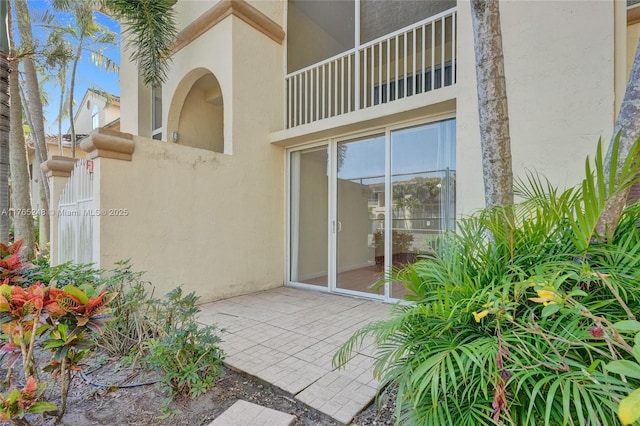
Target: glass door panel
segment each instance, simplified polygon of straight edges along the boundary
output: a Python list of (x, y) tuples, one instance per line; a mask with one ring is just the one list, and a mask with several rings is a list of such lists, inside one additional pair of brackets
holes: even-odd
[[(455, 220), (455, 119), (408, 128), (391, 132), (391, 188), (392, 241), (391, 245), (392, 265), (396, 267), (415, 262), (419, 256), (427, 256), (433, 252), (435, 240), (443, 231), (453, 229)], [(399, 283), (392, 283), (390, 298), (402, 298), (406, 293), (405, 287)]]
[(329, 248), (328, 239), (328, 198), (329, 181), (328, 170), (328, 151), (327, 146), (323, 146), (290, 153), (290, 281), (295, 282), (327, 287), (329, 282), (328, 252)]
[(353, 141), (337, 143), (337, 179), (336, 183), (337, 217), (334, 229), (336, 237), (336, 289), (384, 295), (384, 287), (374, 290), (369, 287), (384, 276), (384, 258), (385, 176), (385, 136), (381, 135)]

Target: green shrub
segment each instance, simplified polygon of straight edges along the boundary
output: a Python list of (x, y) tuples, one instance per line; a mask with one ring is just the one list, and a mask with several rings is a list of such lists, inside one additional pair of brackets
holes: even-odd
[(148, 354), (142, 361), (147, 365), (162, 372), (162, 381), (170, 392), (171, 396), (185, 396), (196, 397), (202, 394), (215, 385), (215, 378), (221, 373), (221, 364), (224, 357), (223, 351), (218, 346), (221, 340), (213, 326), (201, 326), (196, 321), (196, 314), (201, 310), (195, 305), (198, 299), (193, 292), (183, 297), (181, 288), (177, 288), (164, 297), (164, 306), (171, 307), (163, 310), (158, 316), (160, 324), (164, 324), (165, 335), (148, 341), (143, 345)]
[(58, 287), (63, 287), (72, 283), (80, 285), (86, 283), (96, 283), (101, 281), (100, 276), (102, 271), (94, 268), (91, 264), (73, 264), (69, 262), (54, 266), (50, 266), (48, 262), (45, 258), (38, 258), (33, 263), (33, 268), (26, 273), (25, 276), (28, 283), (40, 282), (54, 285)]
[(634, 359), (633, 349), (624, 342), (614, 324), (635, 319), (634, 313), (640, 312), (640, 233), (638, 229), (639, 205), (627, 208), (611, 239), (595, 235), (595, 226), (610, 196), (634, 182), (638, 171), (638, 148), (637, 144), (629, 155), (628, 169), (617, 187), (606, 187), (602, 156), (598, 152), (593, 173), (588, 162), (587, 176), (580, 187), (561, 191), (534, 175), (518, 185), (518, 195), (525, 200), (513, 208), (485, 210), (458, 223), (458, 231), (442, 237), (435, 256), (395, 271), (388, 280), (404, 283), (414, 304), (395, 306), (390, 319), (374, 323), (357, 332), (336, 354), (333, 362), (342, 366), (365, 336), (372, 335), (378, 344), (375, 371), (384, 384), (398, 388), (396, 417), (399, 424), (442, 425), (618, 425), (617, 404), (640, 385), (640, 379), (631, 376), (625, 377), (604, 367), (611, 361)]
[(111, 303), (113, 320), (106, 324), (104, 332), (97, 339), (97, 345), (106, 351), (109, 355), (123, 357), (135, 354), (134, 356), (144, 355), (142, 343), (156, 337), (163, 332), (162, 325), (158, 324), (156, 316), (163, 307), (158, 300), (153, 299), (153, 286), (142, 278), (145, 273), (133, 271), (129, 260), (116, 262), (116, 268), (109, 272), (109, 276), (103, 280), (106, 286), (110, 291), (119, 293), (119, 297)]

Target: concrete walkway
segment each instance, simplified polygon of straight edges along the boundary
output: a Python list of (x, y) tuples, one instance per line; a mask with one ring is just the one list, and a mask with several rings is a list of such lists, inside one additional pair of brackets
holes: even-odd
[(209, 426), (290, 426), (295, 424), (296, 420), (296, 416), (268, 408), (242, 400), (238, 400), (221, 415), (214, 420)]
[(334, 369), (331, 364), (334, 353), (355, 331), (370, 322), (385, 318), (389, 308), (388, 304), (362, 299), (282, 287), (277, 289), (233, 298), (207, 304), (201, 306), (200, 321), (206, 324), (214, 324), (227, 330), (223, 335), (222, 347), (227, 353), (226, 363), (231, 367), (257, 377), (291, 394), (297, 399), (345, 424), (369, 404), (374, 397), (379, 383), (372, 377), (373, 344), (367, 343), (344, 369)]

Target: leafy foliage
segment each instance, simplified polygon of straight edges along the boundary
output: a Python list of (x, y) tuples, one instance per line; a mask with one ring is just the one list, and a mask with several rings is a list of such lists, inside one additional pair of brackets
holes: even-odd
[(23, 420), (26, 413), (38, 414), (57, 410), (56, 405), (45, 401), (39, 401), (44, 390), (44, 386), (37, 383), (33, 376), (29, 376), (23, 389), (13, 389), (5, 394), (0, 394), (0, 421), (11, 421), (16, 424), (28, 424)]
[[(71, 373), (94, 345), (94, 340), (88, 337), (101, 331), (108, 317), (104, 316), (117, 293), (109, 292), (103, 287), (90, 285), (87, 281), (79, 285), (68, 284), (61, 288), (35, 281), (24, 288), (16, 283), (27, 284), (37, 275), (44, 276), (43, 268), (35, 268), (30, 264), (24, 264), (22, 268), (15, 268), (11, 271), (30, 271), (27, 275), (14, 274), (5, 278), (4, 284), (0, 285), (0, 322), (2, 330), (2, 338), (5, 342), (0, 351), (15, 354), (10, 358), (15, 362), (21, 355), (25, 377), (36, 376), (38, 372), (34, 352), (38, 337), (44, 336), (43, 347), (53, 353), (52, 360), (45, 370), (61, 377), (62, 403), (58, 413), (59, 419), (64, 414), (69, 387), (72, 377)], [(19, 408), (27, 405), (13, 389), (5, 401), (5, 410), (8, 416), (19, 417), (24, 411), (15, 411), (13, 403)], [(0, 251), (4, 250), (8, 252), (8, 256), (17, 256), (20, 245), (19, 241), (10, 248), (0, 247)], [(55, 279), (51, 279), (51, 284), (55, 284)]]
[(144, 363), (163, 372), (162, 381), (170, 391), (171, 396), (187, 396), (196, 397), (202, 394), (215, 385), (215, 378), (219, 375), (224, 354), (218, 345), (221, 340), (213, 326), (201, 326), (195, 320), (195, 315), (201, 310), (195, 305), (198, 299), (193, 292), (183, 297), (181, 288), (177, 288), (165, 296), (164, 303), (175, 308), (164, 311), (160, 317), (161, 322), (165, 325), (166, 335), (150, 340), (143, 345), (149, 353), (144, 359)]
[(12, 284), (20, 284), (25, 281), (24, 276), (32, 266), (22, 258), (22, 240), (19, 240), (8, 246), (0, 243), (0, 282), (4, 282)]
[(142, 279), (143, 273), (133, 271), (129, 261), (121, 261), (116, 263), (116, 267), (104, 282), (109, 291), (118, 293), (119, 297), (110, 304), (113, 320), (106, 324), (103, 333), (97, 336), (96, 344), (113, 356), (144, 355), (144, 349), (142, 343), (158, 336), (163, 330), (156, 318), (162, 308), (169, 308), (153, 298), (153, 289), (150, 283)]
[(398, 387), (396, 419), (401, 424), (440, 425), (617, 425), (618, 403), (640, 385), (640, 378), (614, 369), (635, 359), (634, 349), (620, 337), (620, 324), (630, 327), (640, 309), (640, 271), (637, 267), (640, 254), (639, 206), (628, 207), (616, 229), (608, 235), (596, 235), (595, 227), (610, 198), (636, 180), (639, 169), (636, 159), (627, 160), (625, 171), (615, 187), (605, 183), (602, 155), (598, 152), (594, 165), (587, 161), (586, 178), (579, 187), (561, 191), (537, 176), (530, 175), (516, 186), (517, 194), (525, 200), (517, 206), (484, 210), (458, 223), (458, 233), (445, 234), (432, 258), (425, 259), (396, 271), (388, 280), (404, 283), (414, 304), (400, 304), (394, 307), (391, 319), (371, 324), (356, 333), (336, 354), (333, 362), (342, 366), (365, 336), (372, 335), (379, 346), (374, 370), (384, 384)]
[(127, 49), (131, 51), (130, 60), (136, 62), (143, 76), (145, 84), (149, 86), (159, 86), (165, 81), (169, 69), (173, 45), (177, 34), (176, 23), (175, 25), (176, 15), (173, 6), (177, 0), (104, 0), (104, 6), (123, 26), (125, 34), (128, 40)]

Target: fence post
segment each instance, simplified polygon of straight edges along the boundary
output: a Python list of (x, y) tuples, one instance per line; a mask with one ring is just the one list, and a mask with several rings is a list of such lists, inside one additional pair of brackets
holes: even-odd
[[(114, 177), (119, 161), (132, 161), (132, 157), (135, 147), (132, 134), (101, 128), (93, 130), (91, 134), (80, 143), (80, 147), (86, 152), (93, 161), (94, 186), (93, 195), (93, 208), (98, 211), (108, 213), (111, 207), (120, 207), (108, 203), (118, 199), (117, 194), (108, 194), (104, 192), (100, 182), (107, 182)], [(108, 214), (101, 214), (93, 217), (93, 252), (92, 257), (96, 267), (103, 266), (103, 255), (104, 257), (102, 237), (105, 233), (109, 234), (114, 229), (119, 228), (117, 222), (124, 220), (125, 216), (112, 216)]]
[(51, 197), (50, 204), (47, 213), (51, 217), (50, 225), (50, 261), (51, 265), (57, 265), (59, 257), (58, 248), (58, 218), (57, 214), (59, 207), (60, 198), (78, 158), (59, 156), (50, 156), (48, 160), (40, 164), (41, 169), (47, 174)]

